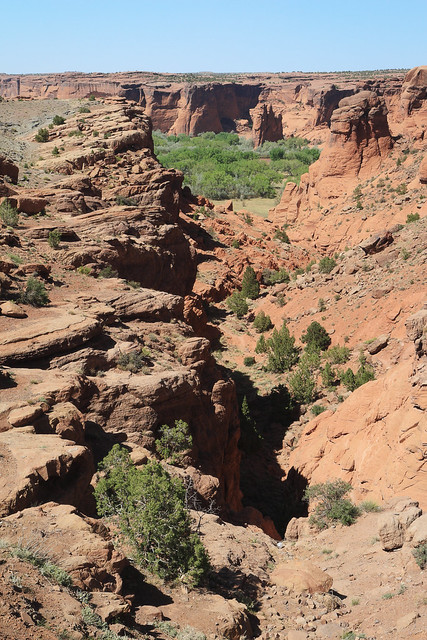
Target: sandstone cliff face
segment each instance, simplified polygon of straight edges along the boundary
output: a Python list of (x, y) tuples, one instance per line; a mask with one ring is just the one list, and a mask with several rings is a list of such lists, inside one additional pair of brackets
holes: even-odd
[[(49, 141), (43, 147), (44, 159), (40, 161), (55, 176), (49, 185), (31, 189), (18, 187), (12, 203), (29, 217), (13, 239), (26, 258), (28, 246), (36, 247), (32, 263), (27, 261), (20, 268), (4, 259), (1, 265), (5, 294), (15, 296), (32, 272), (52, 286), (51, 273), (61, 269), (61, 285), (70, 290), (51, 287), (51, 306), (25, 311), (9, 302), (0, 318), (0, 363), (14, 368), (19, 384), (2, 398), (0, 421), (0, 446), (9, 470), (18, 469), (21, 456), (27, 460), (18, 473), (11, 473), (1, 491), (2, 513), (11, 513), (50, 498), (90, 510), (89, 487), (95, 464), (115, 441), (126, 442), (132, 449), (154, 455), (159, 426), (181, 419), (188, 422), (193, 436), (193, 452), (188, 462), (196, 491), (203, 499), (214, 500), (220, 510), (241, 510), (239, 482), (239, 422), (234, 383), (222, 377), (211, 355), (208, 340), (193, 337), (193, 329), (184, 322), (184, 297), (192, 291), (196, 274), (196, 250), (178, 215), (186, 202), (181, 190), (182, 174), (162, 169), (152, 153), (151, 124), (141, 107), (117, 101), (91, 110), (82, 123), (77, 116), (51, 131)], [(149, 354), (136, 372), (118, 368), (122, 354), (139, 354), (143, 345)], [(51, 253), (49, 266), (39, 252), (48, 246), (49, 233), (56, 228), (63, 243)], [(37, 396), (44, 401), (34, 401), (34, 388), (22, 393), (22, 382), (31, 375), (25, 367), (31, 362), (36, 376)], [(41, 205), (51, 213), (48, 222), (35, 219)], [(61, 153), (52, 156), (53, 147), (61, 146)], [(76, 416), (68, 417), (67, 402)], [(38, 366), (48, 370), (44, 377)]]
[(371, 499), (382, 502), (396, 496), (407, 496), (416, 495), (423, 509), (427, 507), (427, 493), (424, 478), (426, 459), (425, 436), (427, 424), (426, 414), (427, 404), (426, 353), (422, 344), (427, 318), (427, 313), (425, 309), (407, 319), (408, 338), (418, 347), (415, 356), (410, 353), (397, 366), (393, 367), (377, 380), (368, 383), (357, 389), (335, 413), (326, 412), (308, 423), (295, 450), (290, 455), (288, 472), (300, 474), (311, 483), (324, 482), (331, 478), (342, 478), (351, 483), (356, 501)]

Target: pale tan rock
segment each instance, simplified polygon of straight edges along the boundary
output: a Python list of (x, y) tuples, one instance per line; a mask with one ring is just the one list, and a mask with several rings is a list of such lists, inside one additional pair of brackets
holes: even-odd
[(412, 522), (406, 531), (405, 537), (406, 541), (410, 543), (414, 547), (418, 546), (418, 545), (427, 543), (427, 512)]
[(43, 412), (41, 405), (37, 404), (38, 405), (28, 405), (11, 411), (8, 417), (8, 421), (12, 427), (20, 427), (33, 424), (35, 420), (41, 416)]
[(91, 603), (94, 607), (96, 612), (104, 621), (108, 621), (114, 618), (129, 612), (130, 610), (130, 605), (121, 595), (105, 592), (98, 592), (92, 592)]
[(27, 314), (24, 309), (15, 303), (11, 301), (7, 301), (0, 305), (0, 310), (1, 314), (8, 317), (19, 318), (26, 318)]
[(332, 587), (333, 581), (332, 577), (325, 573), (318, 567), (310, 563), (296, 560), (292, 560), (288, 562), (279, 564), (274, 570), (271, 575), (271, 581), (279, 586), (288, 588), (293, 592), (297, 594), (308, 593), (325, 593)]
[(416, 619), (420, 617), (420, 614), (417, 612), (411, 612), (403, 616), (398, 619), (396, 625), (397, 631), (402, 632), (412, 624), (414, 623)]
[(49, 423), (54, 431), (62, 438), (73, 441), (77, 444), (84, 444), (84, 416), (71, 402), (57, 403), (49, 413), (48, 416)]
[(379, 529), (378, 531), (382, 548), (387, 551), (391, 551), (403, 546), (404, 538), (404, 529), (399, 519), (396, 515), (389, 513), (385, 513), (380, 516), (379, 521)]

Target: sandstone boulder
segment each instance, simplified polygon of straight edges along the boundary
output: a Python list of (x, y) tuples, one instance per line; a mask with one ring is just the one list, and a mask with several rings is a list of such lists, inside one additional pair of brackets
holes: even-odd
[(0, 154), (0, 175), (8, 176), (15, 185), (18, 180), (19, 170), (18, 166), (11, 161), (7, 159), (5, 155)]
[(382, 548), (386, 551), (392, 551), (403, 546), (404, 540), (404, 529), (398, 517), (390, 512), (385, 514), (382, 514), (379, 520), (379, 532), (378, 530)]
[(60, 438), (56, 435), (36, 435), (32, 427), (22, 427), (0, 433), (0, 448), (2, 464), (2, 481), (0, 485), (0, 515), (6, 515), (27, 508), (35, 502), (54, 499), (71, 504), (78, 505), (86, 492), (94, 471), (93, 461), (89, 450), (72, 442)]
[(274, 570), (271, 575), (271, 581), (276, 585), (287, 588), (295, 594), (311, 593), (324, 593), (331, 589), (333, 582), (333, 578), (312, 563), (296, 560), (292, 560), (288, 562), (279, 564)]

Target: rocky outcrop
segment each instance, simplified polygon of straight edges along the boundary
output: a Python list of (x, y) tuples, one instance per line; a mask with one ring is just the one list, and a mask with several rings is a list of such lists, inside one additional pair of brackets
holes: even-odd
[(413, 111), (419, 109), (423, 104), (427, 97), (427, 66), (420, 66), (412, 69), (406, 74), (402, 87), (401, 98), (401, 106), (402, 110), (405, 115), (411, 115)]
[(11, 161), (5, 156), (2, 154), (0, 154), (0, 176), (6, 176), (10, 179), (12, 183), (16, 184), (18, 180), (19, 170), (18, 166)]
[(261, 145), (266, 141), (270, 141), (274, 142), (283, 138), (282, 121), (282, 114), (275, 114), (272, 105), (262, 104), (251, 111), (252, 121), (252, 136), (255, 148)]
[(25, 509), (37, 502), (52, 500), (78, 506), (87, 490), (94, 471), (92, 457), (88, 449), (71, 441), (62, 439), (56, 435), (46, 434), (35, 434), (35, 429), (31, 426), (11, 429), (0, 434), (0, 449), (2, 456), (2, 482), (0, 494), (0, 514), (5, 515)]
[(74, 585), (79, 589), (96, 591), (119, 592), (122, 586), (121, 574), (128, 565), (127, 559), (115, 548), (108, 530), (100, 521), (84, 516), (69, 504), (61, 505), (51, 502), (39, 506), (28, 508), (16, 515), (11, 515), (3, 520), (3, 532), (10, 544), (21, 544), (23, 539), (29, 548), (48, 548), (50, 558), (71, 576)]

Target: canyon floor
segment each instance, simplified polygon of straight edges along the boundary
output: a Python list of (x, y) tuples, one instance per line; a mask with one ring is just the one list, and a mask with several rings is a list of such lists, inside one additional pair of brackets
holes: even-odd
[[(153, 153), (150, 121), (143, 107), (122, 97), (0, 101), (0, 195), (20, 211), (16, 226), (3, 222), (0, 229), (0, 634), (5, 640), (170, 637), (186, 640), (250, 638), (300, 640), (354, 638), (422, 640), (427, 626), (426, 576), (414, 560), (413, 548), (426, 543), (427, 484), (425, 478), (426, 442), (426, 227), (425, 102), (418, 100), (410, 115), (398, 117), (399, 96), (415, 95), (417, 84), (410, 78), (390, 81), (391, 118), (380, 100), (365, 88), (335, 110), (327, 132), (323, 122), (312, 136), (322, 142), (322, 154), (299, 185), (287, 185), (281, 200), (266, 217), (228, 203), (214, 204), (183, 189), (181, 173), (160, 167)], [(189, 424), (194, 442), (182, 468), (163, 463), (171, 473), (192, 484), (200, 502), (192, 512), (214, 567), (208, 585), (198, 589), (166, 584), (134, 564), (114, 525), (97, 519), (93, 495), (96, 466), (116, 442), (126, 445), (137, 467), (154, 458), (159, 427), (180, 418)], [(315, 373), (316, 397), (282, 420), (272, 413), (274, 390), (287, 383), (290, 375), (266, 371), (267, 355), (254, 353), (259, 337), (252, 320), (262, 310), (279, 330), (284, 320), (302, 350), (302, 336), (312, 321), (322, 323), (335, 345), (347, 346), (350, 359), (335, 370), (357, 369), (362, 358), (376, 378), (351, 392), (338, 380), (325, 387), (319, 366)], [(306, 485), (340, 478), (351, 483), (353, 502), (374, 501), (379, 510), (362, 514), (352, 526), (335, 525), (319, 533), (310, 526), (302, 496)], [(260, 283), (260, 295), (239, 320), (225, 302), (252, 265)], [(255, 447), (242, 445), (240, 406), (245, 395), (260, 438)], [(31, 277), (44, 284), (50, 302), (33, 307), (23, 295)], [(289, 281), (267, 285), (262, 273), (287, 269)], [(71, 587), (44, 569), (48, 560), (71, 577)], [(304, 104), (295, 103), (304, 129), (309, 127)], [(327, 273), (319, 265), (325, 254), (335, 261)], [(36, 143), (35, 133), (46, 126), (49, 140)], [(132, 355), (139, 358), (137, 370), (123, 365)], [(31, 553), (44, 560), (38, 568), (29, 561)], [(56, 114), (66, 122), (48, 128)], [(283, 241), (284, 224), (290, 242)]]

